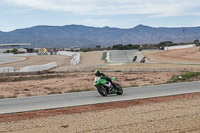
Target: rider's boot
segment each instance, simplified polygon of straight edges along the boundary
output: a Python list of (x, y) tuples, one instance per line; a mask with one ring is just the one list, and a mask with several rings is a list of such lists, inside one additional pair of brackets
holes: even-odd
[(112, 84), (109, 90), (110, 95), (111, 94), (115, 92), (114, 86)]

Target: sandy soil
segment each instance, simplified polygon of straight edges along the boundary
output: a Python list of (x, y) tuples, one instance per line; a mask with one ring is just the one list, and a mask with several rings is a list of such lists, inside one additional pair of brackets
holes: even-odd
[[(48, 74), (33, 76), (36, 80), (27, 80), (25, 79), (32, 76), (23, 76), (24, 80), (26, 81), (11, 82), (0, 82), (0, 89), (1, 91), (0, 98), (15, 97), (20, 97), (33, 96), (44, 95), (53, 94), (64, 93), (80, 91), (87, 90), (96, 90), (96, 89), (93, 85), (94, 77), (94, 73), (92, 72), (74, 72), (74, 73), (52, 74)], [(181, 73), (167, 72), (148, 72), (150, 73), (142, 72), (108, 72), (106, 73), (107, 75), (116, 77), (116, 82), (123, 86), (124, 87), (129, 87), (134, 86), (132, 87), (157, 84), (161, 84), (165, 83), (170, 80), (171, 77), (179, 74)], [(16, 76), (15, 77), (11, 77), (9, 78), (14, 79), (18, 77)]]
[(142, 51), (142, 54), (146, 56), (148, 59), (149, 60), (153, 62), (159, 62), (176, 63), (200, 63), (200, 47), (194, 47), (192, 48), (188, 48), (175, 50), (159, 51)]
[(57, 65), (61, 67), (68, 65), (69, 65), (70, 59), (71, 58), (67, 56), (55, 55), (51, 55), (47, 56), (34, 56), (26, 57), (27, 59), (23, 61), (13, 62), (15, 63), (0, 64), (0, 67), (12, 67), (15, 69), (13, 70), (18, 70), (22, 67), (36, 65), (42, 65), (52, 62), (57, 62)]
[(52, 70), (57, 71), (66, 71), (75, 70), (80, 71), (95, 70), (95, 69), (98, 65), (103, 64), (106, 62), (102, 60), (101, 60), (103, 52), (104, 51), (101, 51), (97, 52), (91, 52), (81, 53), (81, 58), (80, 63), (79, 65), (75, 65), (71, 66), (71, 65), (60, 66)]
[(154, 62), (160, 62), (160, 64), (157, 63), (153, 64), (132, 63), (127, 63), (120, 65), (106, 65), (101, 67), (101, 69), (107, 70), (124, 71), (200, 71), (200, 65), (192, 64), (173, 64), (176, 63), (198, 63), (200, 64), (200, 47), (195, 47), (193, 48), (182, 49), (163, 51), (142, 51), (142, 53), (149, 61)]
[(144, 63), (146, 64), (138, 63), (125, 63), (127, 64), (117, 65), (105, 65), (98, 68), (101, 70), (103, 70), (107, 71), (105, 70), (116, 71), (132, 71), (149, 72), (156, 71), (154, 72), (165, 71), (172, 71), (176, 72), (191, 71), (200, 71), (200, 65), (190, 65), (174, 64), (152, 64)]
[[(200, 124), (200, 93), (196, 94), (167, 97), (141, 100), (120, 102), (107, 104), (102, 104), (71, 108), (52, 110), (41, 111), (4, 115), (0, 115), (0, 132), (25, 133), (30, 132), (42, 132), (70, 132), (68, 133), (77, 132), (95, 132), (120, 132), (151, 132), (193, 132), (195, 133), (200, 132), (199, 122)], [(69, 63), (70, 58), (65, 56), (50, 56), (30, 57), (25, 61), (1, 65), (0, 66), (12, 66), (16, 69), (18, 69), (22, 66), (43, 64), (55, 61), (60, 65), (53, 70), (58, 71), (91, 71), (96, 69), (113, 71), (111, 72), (105, 72), (110, 76), (115, 76), (117, 82), (121, 84), (123, 87), (132, 86), (137, 86), (157, 84), (161, 84), (167, 82), (172, 76), (180, 74), (180, 71), (185, 71), (189, 70), (194, 71), (200, 71), (199, 65), (188, 65), (166, 64), (151, 64), (129, 63), (120, 65), (112, 64), (106, 64), (101, 60), (102, 52), (94, 52), (90, 53), (82, 53), (81, 58), (81, 64), (76, 66), (70, 66)], [(93, 83), (94, 76), (92, 72), (72, 72), (68, 73), (59, 73), (52, 76), (40, 75), (30, 75), (39, 77), (35, 80), (29, 80), (14, 82), (0, 82), (0, 89), (1, 91), (0, 98), (13, 97), (21, 97), (37, 95), (42, 95), (58, 93), (64, 93), (83, 90), (94, 90)], [(199, 53), (198, 48), (183, 50), (162, 51), (142, 53), (152, 61), (165, 61), (173, 63), (176, 62), (186, 62), (199, 63)], [(15, 75), (8, 78), (17, 78)], [(128, 72), (116, 72), (118, 71), (130, 71)], [(129, 72), (131, 71), (143, 71), (141, 72)], [(170, 71), (168, 72), (158, 72), (160, 71)], [(41, 78), (43, 76), (46, 78)]]
[[(196, 133), (200, 132), (200, 126), (199, 128), (200, 118), (200, 92), (195, 94), (190, 94), (173, 97), (156, 98), (150, 99), (112, 103), (70, 108), (62, 109), (56, 111), (52, 110), (34, 112), (30, 112), (19, 114), (4, 115), (0, 116), (0, 132), (21, 133), (33, 133), (37, 132), (40, 133), (47, 132), (51, 133), (58, 132), (75, 133), (73, 132), (88, 133), (105, 133), (112, 132), (116, 133), (129, 132), (139, 133), (144, 132), (152, 133), (159, 132), (168, 132), (172, 133), (183, 132), (191, 132)], [(55, 112), (52, 115), (51, 112)]]
[[(29, 80), (14, 82), (0, 82), (0, 89), (1, 91), (0, 98), (15, 97), (21, 97), (43, 95), (52, 94), (65, 93), (84, 90), (96, 90), (93, 86), (94, 75), (92, 71), (96, 69), (103, 71), (113, 71), (109, 73), (105, 72), (110, 76), (116, 77), (118, 83), (119, 83), (124, 87), (149, 85), (166, 83), (171, 77), (175, 75), (179, 75), (183, 71), (200, 71), (199, 65), (194, 65), (160, 64), (133, 63), (119, 64), (105, 64), (105, 61), (101, 60), (103, 51), (98, 52), (90, 52), (81, 54), (81, 61), (79, 65), (71, 66), (69, 65), (70, 57), (64, 56), (42, 56), (30, 57), (25, 61), (1, 65), (0, 66), (12, 66), (16, 69), (22, 66), (32, 65), (34, 64), (36, 65), (48, 63), (53, 61), (57, 62), (59, 66), (52, 70), (58, 72), (67, 71), (71, 73), (56, 74), (50, 78), (39, 78), (35, 80)], [(199, 47), (193, 48), (177, 50), (161, 51), (152, 51), (150, 52), (146, 51), (142, 52), (152, 61), (162, 61), (164, 57), (166, 61), (170, 62), (174, 58), (181, 62), (184, 60), (189, 60), (193, 62), (200, 62)], [(46, 77), (46, 75), (35, 75), (41, 77)], [(86, 72), (76, 72), (77, 71), (88, 71)], [(10, 77), (13, 78), (19, 78), (17, 77)], [(71, 71), (76, 71), (74, 72), (70, 72)]]

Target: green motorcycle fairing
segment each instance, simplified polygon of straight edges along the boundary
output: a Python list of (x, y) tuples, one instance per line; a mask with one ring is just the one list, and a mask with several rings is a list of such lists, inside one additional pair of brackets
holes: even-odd
[[(99, 77), (95, 77), (94, 86), (96, 87), (101, 84), (103, 85), (106, 84), (107, 80), (105, 79), (103, 79)], [(115, 79), (115, 77), (110, 77), (110, 78), (113, 82)]]

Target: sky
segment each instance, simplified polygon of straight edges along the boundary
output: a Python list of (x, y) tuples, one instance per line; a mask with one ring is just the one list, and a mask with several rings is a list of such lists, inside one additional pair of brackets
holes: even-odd
[(193, 27), (200, 26), (200, 0), (0, 0), (0, 31), (8, 32), (13, 30), (22, 28), (26, 28), (39, 25), (44, 25), (61, 26), (74, 24), (78, 25), (82, 25), (96, 27), (104, 27), (106, 26), (120, 28), (132, 28), (140, 24), (155, 27)]

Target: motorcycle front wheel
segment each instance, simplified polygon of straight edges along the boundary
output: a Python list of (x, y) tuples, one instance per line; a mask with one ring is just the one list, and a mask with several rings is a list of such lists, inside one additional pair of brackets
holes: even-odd
[(98, 92), (103, 96), (107, 96), (108, 95), (107, 91), (105, 87), (101, 85), (98, 85), (97, 88)]

